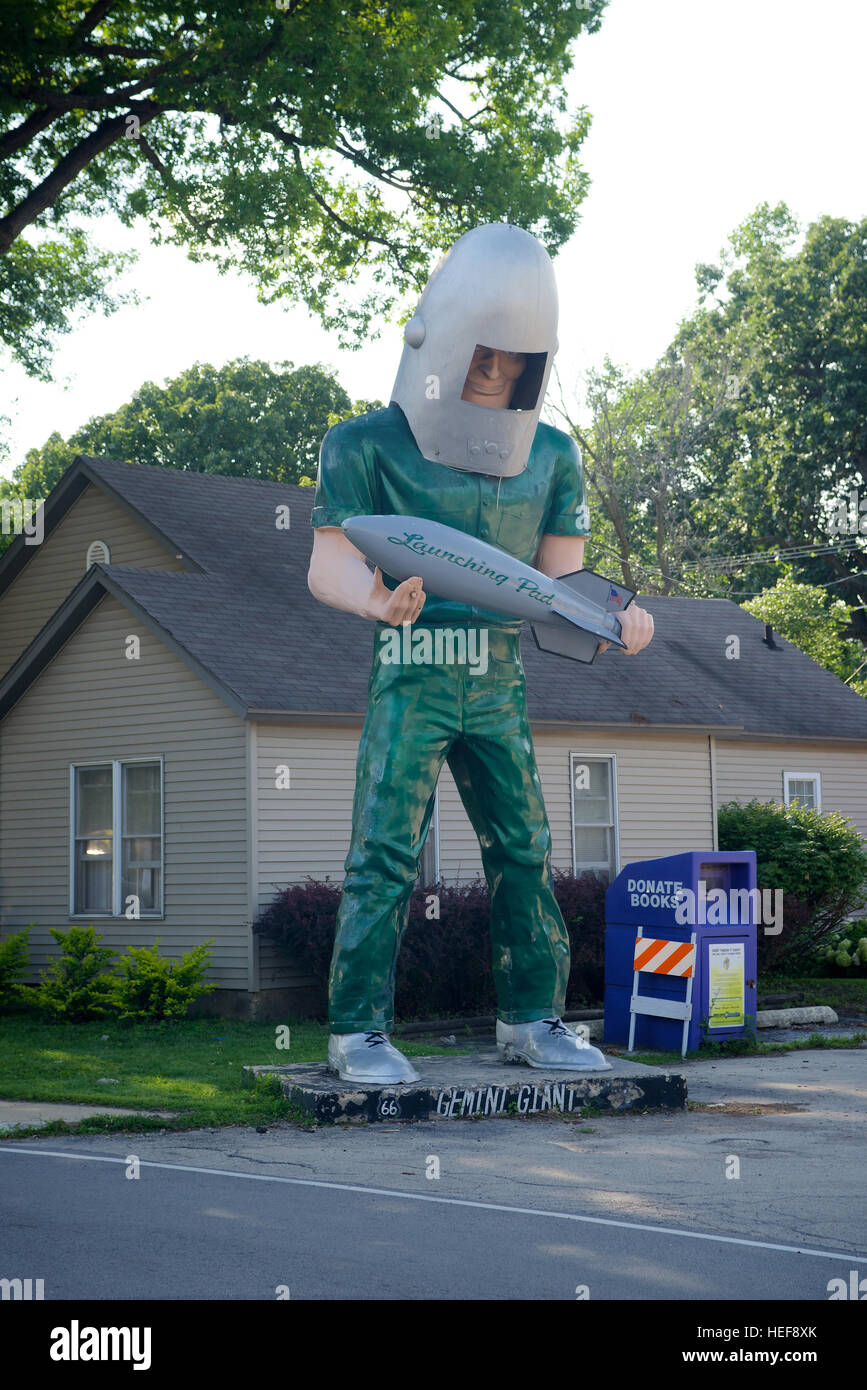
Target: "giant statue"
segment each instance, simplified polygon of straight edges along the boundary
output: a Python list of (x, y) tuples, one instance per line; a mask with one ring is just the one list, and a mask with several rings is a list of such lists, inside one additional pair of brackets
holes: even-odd
[[(323, 440), (312, 520), (314, 539), (308, 586), (322, 603), (360, 615), (376, 625), (367, 713), (358, 753), (351, 842), (347, 857), (329, 983), (329, 1067), (346, 1081), (389, 1084), (419, 1080), (418, 1072), (391, 1042), (396, 960), (441, 769), (447, 762), (479, 842), (490, 898), (490, 937), (497, 1002), (496, 1038), (504, 1061), (575, 1072), (610, 1069), (604, 1055), (562, 1022), (570, 959), (568, 936), (550, 881), (551, 841), (528, 719), (519, 643), (522, 620), (485, 607), (477, 592), (465, 603), (426, 591), (420, 573), (398, 580), (378, 567), (372, 570), (347, 533), (356, 517), (412, 517), (445, 524), (554, 579), (581, 571), (589, 520), (580, 453), (571, 437), (539, 419), (557, 342), (558, 302), (552, 262), (539, 240), (516, 226), (498, 223), (475, 228), (461, 237), (434, 269), (405, 331), (403, 352), (388, 407), (334, 425)], [(383, 636), (408, 624), (436, 638), (451, 632), (451, 645), (431, 640), (431, 661), (400, 661)], [(621, 652), (632, 656), (648, 645), (654, 630), (650, 614), (631, 603), (619, 616)], [(454, 652), (455, 631), (484, 638), (485, 662), (433, 658)], [(580, 667), (576, 667), (576, 711), (580, 710)]]

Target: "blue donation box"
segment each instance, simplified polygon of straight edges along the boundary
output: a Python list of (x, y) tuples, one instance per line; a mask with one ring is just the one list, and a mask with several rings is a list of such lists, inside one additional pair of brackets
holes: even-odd
[(703, 1040), (718, 1041), (754, 1034), (756, 1023), (756, 938), (760, 914), (755, 852), (696, 851), (628, 864), (606, 891), (604, 1042), (664, 1051), (693, 1051)]

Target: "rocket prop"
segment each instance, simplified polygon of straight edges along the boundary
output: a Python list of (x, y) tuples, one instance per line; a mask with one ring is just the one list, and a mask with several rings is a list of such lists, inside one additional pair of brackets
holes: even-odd
[(507, 552), (455, 528), (418, 517), (395, 515), (349, 517), (341, 527), (352, 544), (384, 572), (399, 581), (419, 575), (428, 591), (449, 600), (503, 614), (510, 619), (528, 619), (539, 649), (585, 663), (592, 662), (602, 640), (624, 648), (617, 614), (624, 611), (636, 593), (587, 569), (554, 579), (510, 556)]

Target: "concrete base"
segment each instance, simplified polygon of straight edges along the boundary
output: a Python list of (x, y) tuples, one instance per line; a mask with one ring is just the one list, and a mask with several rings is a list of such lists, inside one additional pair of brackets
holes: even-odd
[(607, 1111), (686, 1108), (686, 1081), (684, 1075), (613, 1057), (611, 1072), (585, 1074), (530, 1068), (522, 1064), (504, 1064), (496, 1048), (470, 1055), (410, 1058), (420, 1076), (419, 1082), (394, 1086), (365, 1086), (342, 1081), (323, 1064), (248, 1066), (243, 1069), (250, 1081), (261, 1075), (278, 1075), (285, 1098), (322, 1123), (353, 1121), (437, 1120), (551, 1113), (579, 1116), (584, 1105)]

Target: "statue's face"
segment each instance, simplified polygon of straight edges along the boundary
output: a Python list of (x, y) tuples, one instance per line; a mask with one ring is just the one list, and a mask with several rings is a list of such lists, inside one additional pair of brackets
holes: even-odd
[(477, 345), (468, 371), (461, 397), (462, 401), (490, 408), (508, 408), (518, 380), (524, 370), (527, 361), (526, 354), (507, 352), (482, 345)]

